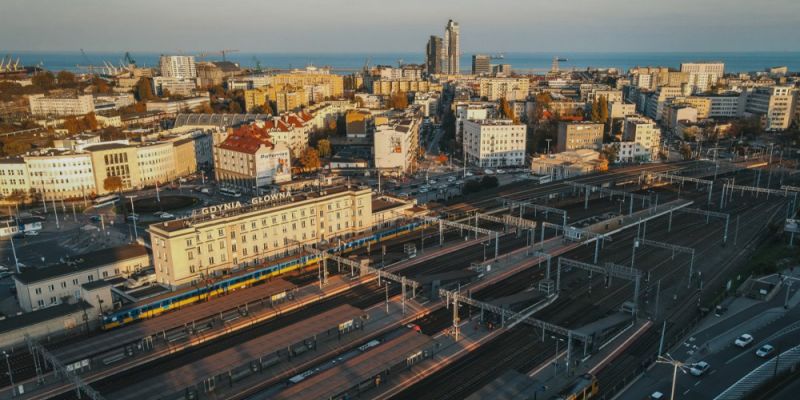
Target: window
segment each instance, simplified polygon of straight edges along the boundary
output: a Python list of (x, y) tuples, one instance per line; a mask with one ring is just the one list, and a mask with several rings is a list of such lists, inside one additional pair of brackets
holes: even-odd
[(35, 294), (39, 295), (42, 294), (42, 288), (35, 288)]
[(87, 279), (89, 282), (93, 282), (94, 280), (94, 279), (93, 275), (89, 274), (91, 275), (88, 275)]
[(192, 239), (187, 239), (186, 242), (186, 246), (188, 247), (192, 247), (193, 243), (192, 245)]
[(44, 307), (45, 304), (44, 301), (45, 300), (39, 299), (37, 302), (38, 307), (40, 308)]
[(191, 252), (190, 250), (187, 254), (187, 258), (190, 260), (193, 260), (194, 259), (193, 254), (192, 250)]
[(76, 278), (72, 280), (73, 285), (77, 286), (78, 284), (78, 279)]
[(51, 297), (50, 298), (50, 304), (53, 305), (57, 304), (57, 298), (53, 296)]
[(48, 285), (48, 288), (50, 292), (53, 292), (54, 290), (55, 289), (53, 284), (49, 284), (51, 285)]

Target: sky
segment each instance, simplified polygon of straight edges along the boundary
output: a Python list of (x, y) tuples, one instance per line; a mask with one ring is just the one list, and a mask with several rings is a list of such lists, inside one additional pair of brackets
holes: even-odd
[(0, 53), (17, 50), (32, 51), (136, 51), (140, 52), (209, 51), (232, 48), (247, 52), (305, 53), (322, 52), (415, 52), (423, 50), (428, 37), (433, 34), (441, 36), (448, 19), (455, 19), (461, 25), (462, 52), (488, 51), (495, 52), (564, 52), (800, 51), (800, 0), (388, 0), (2, 0), (0, 6)]

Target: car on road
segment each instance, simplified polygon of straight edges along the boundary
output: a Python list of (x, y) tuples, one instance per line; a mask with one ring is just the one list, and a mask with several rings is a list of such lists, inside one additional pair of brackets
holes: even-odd
[(743, 334), (737, 338), (734, 342), (734, 343), (737, 347), (744, 348), (748, 346), (752, 343), (754, 339), (752, 335), (748, 334)]
[(662, 392), (658, 391), (654, 391), (649, 397), (649, 399), (654, 400), (660, 400), (665, 398), (665, 396)]
[(496, 173), (499, 174), (504, 174), (506, 171), (503, 170), (498, 168), (497, 170), (496, 168)]
[(755, 353), (758, 357), (762, 358), (766, 358), (770, 356), (775, 352), (775, 348), (771, 345), (769, 344), (765, 344), (759, 348)]
[(692, 365), (690, 369), (690, 374), (697, 377), (701, 376), (707, 372), (710, 368), (710, 364), (704, 361), (700, 361)]
[(159, 216), (159, 218), (163, 220), (167, 220), (175, 218), (176, 217), (172, 214), (167, 212), (162, 212)]
[(23, 232), (26, 237), (35, 236), (37, 236), (41, 233), (37, 230), (31, 230), (29, 231), (27, 230)]
[(447, 181), (453, 183), (451, 182), (455, 182), (457, 178), (453, 176), (451, 176), (447, 178)]
[(423, 189), (422, 187), (419, 191), (419, 193), (426, 193), (430, 190), (428, 189), (423, 187)]
[(471, 172), (467, 171), (464, 175), (468, 177), (474, 176), (475, 175)]
[(431, 180), (428, 180), (428, 184), (433, 185), (437, 183), (437, 180), (433, 179), (429, 179)]

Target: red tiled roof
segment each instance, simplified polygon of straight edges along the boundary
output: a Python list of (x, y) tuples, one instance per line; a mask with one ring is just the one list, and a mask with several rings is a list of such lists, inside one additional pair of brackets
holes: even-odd
[(250, 124), (241, 126), (232, 131), (230, 135), (219, 146), (220, 148), (253, 154), (262, 146), (270, 147), (274, 149), (274, 145), (269, 134), (269, 130), (267, 127), (261, 128), (254, 124)]

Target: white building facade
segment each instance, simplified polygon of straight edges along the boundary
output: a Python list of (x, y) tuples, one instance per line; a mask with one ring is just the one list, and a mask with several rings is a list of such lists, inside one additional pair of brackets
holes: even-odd
[(464, 138), (466, 157), (469, 163), (482, 167), (516, 166), (525, 165), (526, 133), (526, 126), (522, 124), (515, 124), (509, 120), (479, 120), (475, 121), (467, 120), (464, 124)]

